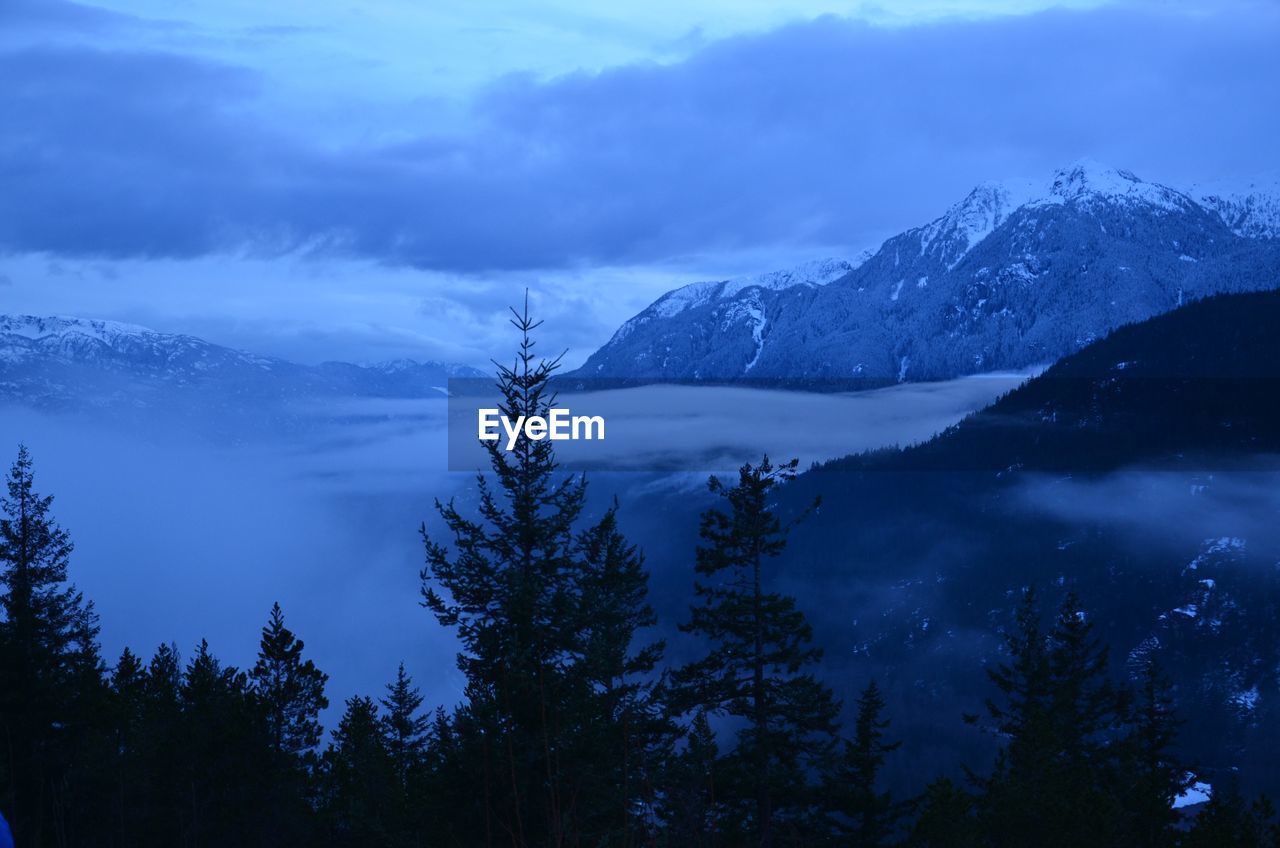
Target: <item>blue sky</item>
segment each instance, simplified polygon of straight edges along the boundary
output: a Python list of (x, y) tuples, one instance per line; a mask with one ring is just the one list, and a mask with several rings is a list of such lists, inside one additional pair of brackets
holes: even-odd
[(0, 300), (0, 310), (112, 317), (305, 360), (434, 357), (482, 363), (505, 345), (503, 306), (529, 285), (555, 342), (579, 359), (607, 338), (618, 323), (672, 286), (831, 255), (847, 257), (901, 229), (928, 221), (980, 180), (1043, 175), (1074, 158), (1089, 157), (1177, 186), (1274, 170), (1280, 117), (1280, 6), (1262, 2), (1079, 4), (699, 0), (601, 4), (597, 2), (263, 2), (214, 0), (72, 3), (61, 0), (7, 0), (0, 13)]

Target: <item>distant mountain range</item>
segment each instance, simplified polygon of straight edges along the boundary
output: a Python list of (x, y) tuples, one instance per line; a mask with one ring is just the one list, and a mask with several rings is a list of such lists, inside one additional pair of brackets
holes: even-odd
[(573, 376), (584, 378), (661, 380), (738, 379), (881, 382), (946, 379), (971, 373), (1051, 363), (1115, 329), (1212, 293), (1266, 289), (1280, 285), (1280, 188), (1260, 182), (1235, 191), (1211, 186), (1189, 193), (1142, 180), (1130, 172), (1084, 162), (1059, 170), (1043, 183), (1011, 182), (981, 184), (936, 220), (888, 239), (878, 250), (855, 261), (827, 260), (756, 277), (693, 284), (670, 292), (624, 324)]
[(448, 378), (484, 376), (481, 371), (462, 365), (404, 360), (365, 365), (333, 361), (311, 366), (226, 348), (192, 336), (162, 333), (123, 323), (66, 317), (0, 316), (0, 398), (47, 410), (113, 407), (137, 410), (183, 408), (197, 410), (220, 408), (250, 412), (296, 401), (341, 398), (443, 398)]

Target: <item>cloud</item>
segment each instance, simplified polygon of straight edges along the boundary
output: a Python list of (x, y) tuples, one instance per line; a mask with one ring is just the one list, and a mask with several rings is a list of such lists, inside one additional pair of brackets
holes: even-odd
[[(800, 390), (782, 383), (772, 388), (695, 385), (656, 385), (619, 389), (599, 388), (576, 381), (558, 390), (556, 406), (577, 415), (602, 416), (607, 427), (603, 441), (568, 441), (556, 446), (558, 460), (568, 468), (596, 471), (638, 471), (691, 472), (702, 483), (704, 472), (730, 472), (764, 454), (799, 459), (802, 467), (884, 447), (921, 443), (1026, 381), (1028, 374), (1008, 373), (841, 393), (818, 393)], [(489, 379), (469, 379), (450, 383), (448, 442), (450, 470), (466, 471), (475, 465), (477, 409), (496, 407), (498, 399)]]
[(1155, 546), (1177, 552), (1210, 539), (1237, 537), (1258, 541), (1279, 539), (1273, 516), (1280, 510), (1280, 491), (1276, 486), (1278, 475), (1272, 471), (1252, 472), (1184, 473), (1130, 470), (1078, 479), (1031, 476), (1019, 489), (1020, 503), (1034, 511), (1046, 513), (1073, 524), (1113, 526), (1125, 532), (1131, 543), (1141, 549)]
[[(141, 653), (174, 639), (184, 651), (204, 637), (228, 663), (252, 663), (259, 627), (273, 601), (279, 601), (322, 668), (333, 675), (335, 693), (376, 692), (393, 675), (395, 662), (404, 657), (433, 702), (450, 704), (458, 700), (461, 682), (452, 670), (455, 641), (420, 608), (417, 578), (423, 550), (416, 529), (424, 519), (437, 530), (431, 500), (456, 495), (467, 510), (474, 500), (472, 470), (486, 461), (473, 439), (460, 453), (464, 474), (447, 474), (446, 402), (358, 398), (342, 404), (296, 405), (294, 426), (275, 432), (212, 417), (194, 428), (180, 399), (156, 397), (144, 422), (106, 410), (52, 415), (0, 403), (0, 469), (7, 468), (21, 441), (34, 453), (38, 490), (56, 496), (54, 512), (77, 543), (70, 575), (102, 613), (104, 647), (109, 661), (126, 645)], [(607, 415), (615, 453), (665, 451), (694, 469), (699, 454), (729, 455), (729, 468), (784, 444), (804, 462), (926, 437), (983, 404), (1014, 380), (967, 378), (946, 383), (902, 386), (856, 396), (771, 392), (711, 387), (646, 387), (591, 396), (567, 395), (565, 403)], [(692, 480), (695, 491), (705, 491), (705, 473), (651, 481), (659, 493)], [(765, 407), (777, 413), (754, 427), (741, 429), (742, 410)], [(606, 483), (601, 474), (602, 497), (637, 484), (629, 474)], [(802, 427), (797, 422), (834, 421), (839, 427)], [(236, 436), (217, 441), (210, 433)]]
[(25, 30), (76, 31), (97, 31), (102, 29), (137, 22), (135, 18), (102, 8), (60, 0), (7, 0), (0, 12), (0, 22), (11, 32), (20, 28)]
[(0, 409), (0, 462), (6, 470), (21, 440), (32, 450), (38, 491), (55, 496), (54, 515), (76, 542), (69, 575), (102, 615), (104, 657), (111, 663), (125, 646), (147, 656), (162, 642), (176, 641), (185, 656), (202, 637), (226, 663), (251, 666), (257, 650), (258, 629), (277, 600), (320, 667), (332, 675), (331, 699), (338, 704), (350, 694), (380, 692), (402, 657), (433, 703), (456, 703), (462, 685), (452, 665), (457, 643), (419, 605), (417, 574), (422, 556), (417, 524), (430, 516), (431, 495), (449, 496), (457, 483), (432, 469), (442, 438), (421, 424), (410, 436), (377, 422), (351, 424), (349, 437), (289, 446), (214, 448), (192, 433), (162, 425), (163, 410), (149, 428), (124, 427), (104, 416), (51, 416), (3, 405)]
[(11, 180), (0, 202), (0, 250), (111, 258), (190, 257), (245, 251), (260, 255), (309, 252), (463, 273), (639, 264), (773, 245), (780, 250), (860, 246), (932, 216), (982, 178), (1043, 173), (1082, 154), (1134, 169), (1146, 177), (1184, 182), (1275, 167), (1270, 142), (1280, 127), (1280, 114), (1269, 108), (1280, 74), (1280, 11), (1252, 5), (1196, 14), (1150, 7), (1052, 13), (886, 29), (829, 17), (765, 33), (715, 41), (682, 62), (634, 65), (546, 80), (506, 76), (476, 97), (463, 130), (416, 129), (408, 141), (336, 149), (299, 128), (277, 124), (260, 98), (264, 81), (241, 68), (169, 53), (37, 46), (0, 53), (0, 109), (12, 118), (0, 137), (0, 166)]

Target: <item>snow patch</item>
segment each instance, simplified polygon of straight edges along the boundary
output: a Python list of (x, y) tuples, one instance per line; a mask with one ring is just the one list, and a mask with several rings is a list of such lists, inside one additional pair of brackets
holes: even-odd
[(1257, 685), (1235, 693), (1229, 700), (1232, 705), (1245, 712), (1252, 713), (1256, 708), (1260, 695)]
[[(1195, 781), (1172, 801), (1172, 809), (1178, 809), (1207, 802), (1212, 798), (1212, 786), (1204, 781)], [(1193, 775), (1188, 775), (1186, 779), (1193, 780)]]
[(747, 313), (752, 321), (752, 337), (756, 347), (755, 354), (745, 367), (744, 373), (749, 372), (756, 366), (764, 347), (764, 330), (767, 325), (767, 320), (762, 307), (758, 300), (755, 300), (747, 306)]
[(1269, 239), (1280, 238), (1280, 171), (1259, 176), (1240, 182), (1220, 182), (1201, 184), (1194, 187), (1193, 192), (1203, 206), (1217, 215), (1227, 227), (1237, 235), (1248, 238)]

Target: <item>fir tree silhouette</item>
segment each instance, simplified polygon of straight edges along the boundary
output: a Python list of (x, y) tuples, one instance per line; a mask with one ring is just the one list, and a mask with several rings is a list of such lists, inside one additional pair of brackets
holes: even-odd
[(811, 645), (811, 629), (792, 598), (768, 590), (768, 565), (784, 550), (791, 525), (784, 526), (769, 504), (774, 488), (795, 476), (796, 460), (775, 467), (766, 456), (759, 465), (743, 465), (732, 488), (713, 476), (708, 486), (727, 506), (704, 511), (699, 530), (703, 544), (697, 549), (695, 592), (701, 603), (691, 607), (691, 618), (681, 629), (705, 637), (711, 653), (677, 671), (674, 678), (687, 705), (747, 722), (735, 745), (717, 768), (720, 798), (752, 802), (728, 812), (727, 825), (744, 833), (736, 837), (766, 847), (775, 844), (775, 830), (783, 829), (799, 840), (815, 828), (818, 808), (810, 773), (828, 762), (835, 745), (835, 722), (839, 708), (829, 688), (808, 669), (820, 659), (821, 650)]

